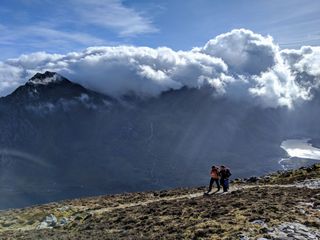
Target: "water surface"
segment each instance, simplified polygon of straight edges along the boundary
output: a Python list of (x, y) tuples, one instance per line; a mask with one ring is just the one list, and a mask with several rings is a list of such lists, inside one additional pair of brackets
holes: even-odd
[(282, 142), (280, 147), (286, 151), (288, 155), (288, 157), (286, 158), (282, 158), (279, 162), (280, 165), (285, 169), (297, 167), (304, 164), (309, 160), (314, 160), (312, 161), (319, 160), (320, 162), (320, 149), (315, 147), (313, 147), (311, 143), (309, 143), (310, 139), (306, 138), (302, 139), (288, 139)]

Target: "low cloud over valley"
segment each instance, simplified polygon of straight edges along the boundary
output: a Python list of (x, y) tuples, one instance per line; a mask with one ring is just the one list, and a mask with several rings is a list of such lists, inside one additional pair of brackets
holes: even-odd
[(298, 49), (281, 49), (273, 40), (271, 36), (264, 36), (245, 29), (236, 29), (226, 33), (222, 34), (208, 41), (204, 46), (196, 47), (188, 51), (176, 51), (166, 47), (153, 48), (147, 47), (125, 46), (106, 47), (102, 46), (88, 48), (79, 52), (72, 52), (65, 54), (52, 54), (41, 52), (25, 55), (0, 62), (0, 93), (3, 97), (8, 94), (37, 72), (56, 71), (73, 81), (81, 84), (90, 89), (109, 95), (117, 97), (131, 92), (145, 97), (159, 95), (163, 92), (172, 89), (179, 89), (183, 87), (198, 88), (204, 86), (211, 86), (215, 95), (221, 95), (229, 97), (253, 99), (263, 107), (276, 107), (283, 106), (291, 108), (299, 101), (307, 101), (312, 98), (312, 92), (320, 87), (320, 47), (305, 46)]

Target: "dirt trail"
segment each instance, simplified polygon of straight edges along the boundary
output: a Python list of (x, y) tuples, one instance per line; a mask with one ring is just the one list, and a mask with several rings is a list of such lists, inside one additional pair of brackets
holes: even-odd
[[(134, 202), (136, 203), (121, 204), (115, 207), (108, 207), (99, 209), (91, 210), (90, 213), (93, 214), (99, 214), (112, 211), (119, 209), (121, 209), (133, 207), (146, 205), (157, 202), (164, 201), (172, 201), (184, 199), (194, 199), (192, 198), (202, 197), (204, 193), (203, 191), (195, 193), (176, 196), (166, 197), (144, 201)], [(213, 198), (215, 194), (228, 194), (234, 191), (241, 190), (241, 189), (258, 188), (269, 188), (273, 187), (278, 188), (288, 188), (295, 187), (300, 188), (304, 187), (311, 188), (320, 188), (320, 180), (318, 179), (311, 179), (306, 183), (302, 182), (293, 184), (277, 185), (273, 184), (259, 185), (236, 185), (230, 186), (229, 192), (225, 193), (221, 192), (214, 193), (211, 195), (209, 195)]]
[(188, 194), (178, 196), (168, 197), (162, 197), (158, 199), (154, 199), (145, 201), (134, 202), (136, 203), (121, 204), (115, 207), (111, 207), (103, 208), (95, 210), (90, 211), (91, 214), (100, 214), (106, 212), (113, 211), (118, 209), (122, 209), (131, 207), (147, 205), (153, 203), (163, 201), (171, 201), (183, 199), (190, 199), (198, 197), (203, 196), (203, 192), (198, 193)]
[[(145, 201), (134, 202), (136, 203), (121, 204), (115, 207), (109, 207), (93, 210), (89, 212), (92, 214), (99, 214), (112, 211), (119, 209), (122, 209), (132, 207), (147, 205), (152, 203), (164, 201), (173, 201), (178, 200), (191, 199), (199, 197), (203, 197), (204, 193), (203, 191), (195, 193), (176, 196), (164, 197)], [(210, 194), (211, 197), (215, 197), (212, 195), (219, 194), (229, 194), (229, 193), (234, 191), (243, 189), (248, 188), (258, 187), (259, 186), (255, 186), (245, 185), (246, 186), (236, 187), (230, 187), (230, 188), (229, 192), (225, 193), (221, 192), (215, 193)]]

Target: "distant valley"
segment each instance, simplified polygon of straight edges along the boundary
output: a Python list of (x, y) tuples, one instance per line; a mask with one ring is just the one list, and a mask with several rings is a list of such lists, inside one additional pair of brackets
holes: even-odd
[(211, 87), (191, 88), (186, 87), (165, 92), (158, 97), (141, 97), (131, 94), (116, 98), (95, 92), (73, 82), (54, 72), (46, 72), (37, 74), (26, 83), (7, 96), (0, 99), (0, 209), (20, 207), (62, 199), (111, 193), (129, 192), (165, 189), (179, 187), (205, 185), (208, 181), (208, 172), (212, 164), (225, 164), (232, 169), (233, 177), (244, 177), (263, 174), (280, 169), (279, 160), (288, 155), (280, 146), (285, 139), (300, 138), (318, 139), (320, 135), (320, 127), (318, 121), (320, 115), (319, 98), (316, 93), (313, 100), (302, 103), (294, 109), (280, 108), (264, 108), (247, 101), (237, 101), (223, 97), (217, 97)]

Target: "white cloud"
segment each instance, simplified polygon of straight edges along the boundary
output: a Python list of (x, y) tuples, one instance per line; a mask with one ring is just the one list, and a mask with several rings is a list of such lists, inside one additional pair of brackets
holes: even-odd
[(320, 88), (320, 47), (304, 46), (297, 50), (293, 49), (285, 49), (280, 52), (285, 62), (289, 65), (296, 76), (296, 81), (302, 86), (310, 91), (313, 88)]
[(3, 63), (9, 66), (16, 67), (21, 73), (19, 81), (23, 83), (27, 77), (30, 77), (37, 72), (47, 70), (59, 72), (73, 80), (80, 83), (89, 88), (109, 95), (116, 96), (131, 92), (146, 96), (154, 96), (158, 95), (162, 92), (171, 89), (178, 89), (184, 86), (194, 87), (198, 87), (205, 83), (209, 83), (213, 79), (222, 79), (221, 75), (227, 72), (227, 66), (222, 60), (197, 52), (186, 52), (180, 51), (176, 52), (168, 48), (160, 48), (154, 49), (146, 47), (119, 46), (117, 47), (91, 47), (82, 52), (73, 52), (65, 55), (51, 54), (40, 52), (27, 55), (23, 55), (16, 59), (10, 59)]
[[(0, 9), (5, 12), (8, 16), (22, 15), (24, 20), (17, 24), (11, 24), (5, 25), (0, 22), (0, 44), (2, 48), (2, 60), (6, 55), (11, 56), (22, 49), (29, 50), (38, 51), (63, 52), (67, 52), (76, 49), (82, 49), (90, 46), (105, 45), (114, 45), (119, 39), (126, 40), (137, 35), (158, 32), (151, 19), (146, 12), (137, 11), (133, 8), (128, 6), (120, 0), (66, 0), (63, 4), (63, 8), (56, 9), (54, 1), (36, 1), (30, 1), (23, 3), (29, 5), (35, 5), (34, 9), (41, 8), (48, 9), (44, 15), (41, 13), (35, 17), (30, 11), (16, 12), (16, 9)], [(115, 33), (110, 35), (110, 31)]]
[[(230, 74), (234, 75), (236, 80), (240, 79), (241, 90), (246, 92), (252, 97), (256, 97), (261, 104), (267, 107), (284, 106), (293, 107), (294, 102), (300, 100), (307, 100), (309, 97), (307, 89), (303, 88), (296, 83), (294, 73), (290, 70), (290, 65), (285, 62), (281, 56), (280, 50), (279, 46), (275, 44), (271, 36), (264, 37), (249, 30), (243, 29), (235, 29), (228, 33), (222, 34), (211, 40), (199, 51), (201, 51), (213, 56), (219, 57), (227, 63), (230, 70)], [(229, 91), (233, 93), (232, 89), (234, 86), (239, 90), (239, 83), (235, 84), (234, 80), (229, 87)]]
[(276, 57), (278, 50), (278, 46), (273, 43), (273, 40), (271, 36), (264, 37), (249, 30), (243, 29), (235, 29), (228, 33), (222, 34), (207, 42), (201, 51), (212, 56), (219, 57), (223, 59), (230, 67), (230, 68), (238, 73), (251, 75), (260, 73), (267, 70), (276, 64), (277, 60)]
[(114, 29), (118, 32), (120, 36), (130, 36), (139, 34), (144, 33), (151, 33), (159, 30), (155, 27), (154, 27), (151, 20), (145, 16), (140, 12), (138, 12), (132, 8), (127, 7), (119, 0), (108, 0), (104, 1), (98, 0), (71, 0), (74, 4), (73, 8), (75, 9), (76, 13), (78, 13), (83, 22), (87, 24), (91, 24), (99, 26), (110, 29)]
[[(219, 77), (219, 75), (227, 70), (226, 65), (220, 60), (200, 53), (184, 52), (176, 52), (168, 48), (159, 48), (155, 49), (144, 47), (121, 46), (117, 47), (102, 47), (88, 48), (85, 52), (81, 53), (80, 59), (74, 62), (70, 62), (68, 70), (64, 73), (72, 79), (78, 79), (79, 82), (92, 89), (112, 95), (120, 95), (129, 92), (133, 92), (147, 96), (150, 95), (154, 96), (159, 94), (164, 91), (171, 89), (178, 89), (183, 86), (198, 87), (203, 78)], [(87, 81), (93, 77), (96, 81)]]
[(49, 49), (53, 47), (53, 45), (55, 49), (63, 49), (72, 47), (77, 46), (100, 45), (109, 43), (107, 41), (90, 35), (85, 33), (73, 31), (68, 31), (70, 32), (55, 29), (52, 25), (34, 25), (19, 27), (8, 27), (0, 24), (0, 29), (1, 33), (0, 38), (0, 45), (7, 46), (16, 46), (23, 45), (23, 47), (29, 47), (39, 49)]
[(218, 36), (210, 41), (203, 47), (195, 48), (189, 51), (175, 51), (167, 47), (156, 48), (127, 46), (107, 47), (91, 47), (79, 52), (73, 52), (63, 55), (40, 52), (22, 56), (2, 62), (0, 66), (0, 93), (3, 95), (13, 90), (19, 84), (25, 82), (27, 77), (31, 77), (34, 73), (47, 70), (60, 72), (71, 80), (75, 81), (91, 89), (113, 96), (117, 96), (131, 92), (145, 96), (156, 96), (170, 89), (178, 89), (184, 86), (195, 88), (210, 84), (217, 94), (224, 94), (229, 97), (250, 99), (266, 107), (273, 107), (282, 106), (293, 107), (295, 102), (309, 100), (311, 90), (319, 87), (319, 58), (320, 54), (319, 47), (304, 47), (299, 50), (280, 50), (270, 36), (264, 37), (249, 30), (239, 29)]
[[(294, 62), (291, 58), (291, 64), (293, 65), (293, 69), (294, 69), (300, 72), (305, 72), (313, 76), (320, 76), (320, 47), (312, 47), (308, 46), (310, 47), (303, 47), (299, 50), (295, 51), (292, 51), (292, 55), (296, 54), (297, 58)], [(288, 50), (285, 52), (290, 53)]]
[(258, 99), (262, 105), (267, 107), (282, 106), (293, 107), (295, 101), (303, 100), (307, 100), (310, 98), (308, 90), (299, 86), (295, 81), (295, 77), (290, 70), (289, 67), (283, 64), (278, 64), (269, 71), (267, 71), (258, 76), (253, 76), (254, 80), (258, 83), (255, 87), (249, 88), (249, 91), (252, 95), (260, 97)]
[(19, 67), (16, 67), (9, 64), (6, 64), (2, 62), (0, 62), (0, 96), (6, 95), (7, 94), (20, 85), (23, 80), (22, 81), (23, 72), (23, 68)]

